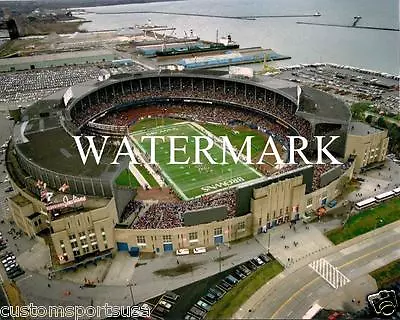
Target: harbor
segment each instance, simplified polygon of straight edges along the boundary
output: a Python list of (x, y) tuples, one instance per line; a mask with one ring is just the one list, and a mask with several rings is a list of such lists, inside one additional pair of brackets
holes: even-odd
[(233, 40), (230, 34), (220, 37), (217, 29), (215, 41), (204, 40), (197, 37), (192, 29), (188, 32), (184, 31), (184, 37), (177, 37), (174, 28), (168, 26), (156, 25), (152, 25), (150, 18), (148, 23), (142, 26), (136, 26), (137, 29), (141, 30), (144, 34), (140, 41), (132, 41), (128, 49), (125, 45), (125, 50), (133, 54), (139, 59), (147, 61), (156, 68), (176, 70), (190, 69), (188, 70), (218, 68), (243, 64), (249, 64), (290, 59), (292, 57), (278, 53), (270, 48), (267, 49), (260, 47), (241, 48), (239, 43)]

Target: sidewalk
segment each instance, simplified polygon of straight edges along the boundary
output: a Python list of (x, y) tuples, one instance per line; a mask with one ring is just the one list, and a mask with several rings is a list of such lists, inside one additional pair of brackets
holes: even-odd
[[(290, 227), (287, 223), (269, 230), (268, 233), (259, 234), (255, 237), (261, 245), (268, 251), (268, 240), (270, 243), (270, 252), (283, 266), (288, 267), (292, 265), (293, 263), (331, 246), (333, 245), (324, 235), (322, 231), (317, 228), (316, 225), (320, 227), (326, 223), (322, 222), (313, 224), (305, 224), (301, 222)], [(284, 235), (284, 239), (280, 238)]]

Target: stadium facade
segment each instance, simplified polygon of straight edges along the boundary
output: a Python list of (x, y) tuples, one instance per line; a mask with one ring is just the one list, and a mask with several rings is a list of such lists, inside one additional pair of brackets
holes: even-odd
[[(144, 252), (164, 253), (182, 248), (211, 247), (262, 232), (282, 223), (301, 219), (306, 212), (316, 210), (341, 194), (344, 186), (352, 177), (356, 162), (358, 149), (347, 150), (346, 144), (351, 118), (349, 110), (346, 106), (327, 94), (306, 88), (306, 97), (296, 97), (297, 87), (268, 86), (268, 82), (228, 78), (220, 76), (180, 73), (159, 73), (155, 74), (138, 74), (128, 78), (117, 79), (112, 78), (99, 82), (90, 82), (71, 88), (65, 98), (55, 101), (42, 101), (29, 108), (22, 117), (22, 121), (16, 125), (6, 155), (7, 169), (14, 188), (19, 193), (8, 200), (15, 224), (31, 237), (45, 237), (57, 264), (62, 268), (109, 255), (115, 250), (133, 249)], [(127, 161), (118, 166), (107, 165), (107, 159), (98, 166), (91, 159), (84, 167), (74, 145), (72, 135), (81, 134), (113, 135), (119, 137), (127, 133), (127, 125), (109, 125), (96, 122), (100, 117), (113, 112), (145, 107), (152, 104), (163, 105), (162, 110), (168, 110), (169, 106), (181, 103), (204, 107), (217, 105), (222, 108), (244, 110), (248, 115), (261, 116), (275, 125), (284, 128), (284, 132), (311, 137), (317, 132), (327, 135), (341, 135), (341, 144), (336, 146), (335, 153), (343, 159), (344, 165), (327, 169), (323, 169), (309, 165), (284, 169), (256, 180), (248, 182), (234, 189), (234, 215), (227, 214), (225, 198), (221, 200), (222, 206), (208, 207), (206, 201), (203, 208), (196, 207), (180, 214), (181, 220), (174, 224), (162, 224), (169, 216), (160, 209), (154, 211), (160, 218), (157, 223), (143, 227), (125, 219), (126, 208), (130, 206), (137, 190), (119, 186), (114, 181), (129, 165)], [(114, 155), (117, 146), (109, 145), (105, 155)], [(386, 140), (384, 134), (375, 139)], [(333, 114), (330, 105), (334, 105), (336, 110)], [(380, 152), (385, 153), (383, 146)]]

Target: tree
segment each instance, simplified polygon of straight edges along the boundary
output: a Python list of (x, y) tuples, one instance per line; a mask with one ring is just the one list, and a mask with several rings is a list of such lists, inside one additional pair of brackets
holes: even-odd
[(388, 127), (389, 147), (389, 153), (400, 154), (400, 127), (395, 124), (389, 124)]
[(381, 128), (387, 128), (387, 125), (385, 120), (384, 117), (379, 117), (376, 124)]
[(368, 115), (365, 119), (366, 122), (370, 124), (372, 123), (373, 117), (372, 115)]
[(359, 102), (352, 104), (351, 109), (352, 115), (354, 119), (362, 120), (365, 118), (364, 115), (365, 111), (366, 111), (370, 108), (371, 102), (367, 102)]

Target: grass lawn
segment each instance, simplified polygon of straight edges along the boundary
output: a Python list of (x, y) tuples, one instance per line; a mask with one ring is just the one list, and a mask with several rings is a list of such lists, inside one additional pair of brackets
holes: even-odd
[(377, 207), (365, 210), (349, 218), (345, 226), (337, 228), (326, 233), (326, 235), (335, 245), (340, 243), (378, 228), (391, 223), (400, 219), (400, 199), (396, 199), (393, 199), (382, 204)]
[(232, 289), (219, 301), (213, 305), (210, 311), (207, 315), (207, 319), (231, 319), (233, 315), (241, 306), (244, 303), (260, 288), (266, 283), (282, 271), (283, 267), (275, 260), (264, 265), (255, 272), (251, 274), (246, 278), (241, 281)]
[(9, 281), (5, 281), (3, 285), (5, 292), (7, 295), (10, 305), (15, 306), (21, 306), (25, 305), (25, 304), (20, 291), (16, 285)]
[[(171, 136), (185, 136), (189, 138), (187, 142), (183, 139), (176, 140), (176, 148), (186, 147), (186, 154), (181, 151), (175, 152), (175, 162), (183, 162), (189, 159), (188, 164), (169, 164), (170, 160), (170, 139), (160, 140), (156, 140), (156, 159), (168, 184), (173, 187), (182, 199), (186, 200), (206, 194), (219, 191), (261, 177), (257, 171), (244, 163), (234, 163), (231, 155), (227, 153), (226, 158), (227, 164), (221, 165), (223, 154), (222, 148), (214, 144), (212, 148), (208, 151), (210, 155), (217, 164), (213, 164), (201, 153), (200, 158), (202, 165), (197, 165), (193, 164), (195, 157), (195, 141), (193, 136), (205, 136), (199, 130), (189, 123), (175, 123), (175, 124), (158, 127), (154, 127), (143, 131), (135, 132), (132, 136), (141, 150), (145, 153), (150, 154), (151, 146), (149, 139), (141, 141), (141, 136), (149, 136), (153, 135), (166, 137)], [(206, 147), (207, 141), (201, 140), (201, 147)]]
[(149, 172), (144, 166), (138, 165), (136, 167), (138, 170), (149, 184), (150, 186), (150, 187), (154, 188), (159, 187), (159, 185), (152, 175)]
[(135, 123), (130, 127), (130, 131), (132, 132), (137, 131), (149, 129), (161, 126), (182, 122), (182, 120), (169, 118), (147, 118), (140, 120)]
[(130, 171), (131, 170), (127, 169), (122, 171), (115, 181), (116, 184), (119, 185), (124, 186), (128, 186), (132, 188), (136, 188), (140, 187), (140, 184)]
[(376, 281), (379, 289), (383, 288), (395, 281), (399, 280), (400, 278), (400, 259), (398, 259), (370, 273), (370, 274)]

